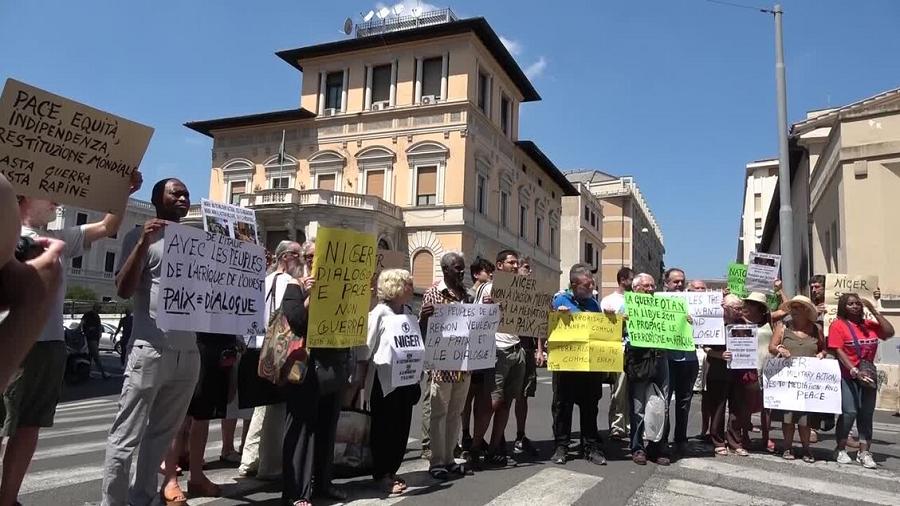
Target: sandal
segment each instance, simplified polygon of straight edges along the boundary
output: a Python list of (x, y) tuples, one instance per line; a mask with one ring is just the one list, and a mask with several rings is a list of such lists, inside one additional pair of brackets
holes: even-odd
[(177, 484), (173, 488), (168, 487), (164, 488), (160, 491), (160, 497), (163, 503), (167, 506), (188, 506), (187, 499), (184, 493)]
[(301, 499), (293, 502), (292, 506), (312, 506), (312, 504), (310, 501)]
[(188, 481), (188, 495), (195, 497), (220, 497), (222, 493), (221, 487), (211, 481), (199, 482), (194, 482)]
[(432, 478), (443, 481), (449, 480), (449, 474), (446, 468), (438, 466), (434, 466), (428, 471)]
[(738, 456), (745, 457), (749, 456), (749, 452), (745, 449), (741, 447), (740, 447), (736, 449), (735, 448), (734, 453), (738, 455)]
[(401, 478), (397, 476), (393, 476), (392, 478), (394, 482), (394, 483), (399, 484), (402, 490), (404, 490), (408, 489), (407, 483)]
[(723, 456), (728, 456), (728, 451), (727, 447), (718, 447), (716, 448), (715, 449), (715, 455), (718, 456), (725, 457)]
[(782, 455), (783, 459), (788, 460), (795, 460), (796, 458), (791, 449), (789, 449), (784, 451)]
[(774, 454), (776, 450), (776, 446), (774, 441), (770, 439), (766, 442), (766, 451), (771, 454)]
[(449, 468), (449, 472), (461, 476), (474, 475), (474, 472), (465, 465), (463, 464), (455, 464)]
[(812, 464), (816, 461), (814, 457), (811, 453), (812, 452), (806, 452), (802, 458), (803, 462), (810, 464)]

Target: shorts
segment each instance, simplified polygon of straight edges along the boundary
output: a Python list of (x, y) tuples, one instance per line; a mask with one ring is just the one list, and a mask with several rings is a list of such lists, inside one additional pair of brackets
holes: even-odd
[(5, 412), (5, 418), (0, 436), (7, 437), (13, 436), (19, 427), (39, 427), (44, 428), (53, 426), (56, 408), (61, 396), (67, 358), (65, 341), (44, 341), (35, 343), (24, 360), (20, 372), (10, 384), (3, 396)]
[(492, 401), (501, 401), (510, 402), (521, 394), (525, 377), (525, 362), (524, 351), (520, 345), (516, 345), (506, 349), (496, 349), (497, 359), (495, 366), (494, 386), (491, 396)]
[(200, 368), (199, 377), (188, 410), (188, 415), (199, 420), (226, 419), (228, 405), (233, 392), (231, 380), (232, 374), (232, 367), (225, 367), (221, 365), (223, 353), (227, 350), (232, 351), (236, 348), (234, 336), (201, 333), (198, 338), (198, 349), (200, 357)]
[(525, 370), (523, 383), (522, 394), (525, 397), (535, 397), (536, 393), (537, 379), (537, 370), (535, 354), (535, 350), (526, 349), (524, 351)]

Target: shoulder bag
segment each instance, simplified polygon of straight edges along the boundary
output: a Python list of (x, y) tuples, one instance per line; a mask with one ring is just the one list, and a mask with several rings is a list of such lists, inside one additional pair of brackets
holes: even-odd
[(877, 378), (878, 380), (877, 370), (873, 362), (862, 358), (862, 349), (855, 331), (852, 325), (844, 319), (844, 323), (851, 335), (856, 353), (859, 360), (857, 379), (857, 383), (867, 388), (877, 388)]
[(297, 352), (305, 345), (305, 339), (294, 334), (280, 306), (276, 307), (275, 302), (275, 294), (278, 276), (276, 276), (267, 298), (270, 302), (270, 317), (261, 349), (258, 367), (258, 375), (276, 385), (282, 385), (288, 383), (300, 384), (306, 376), (308, 354)]

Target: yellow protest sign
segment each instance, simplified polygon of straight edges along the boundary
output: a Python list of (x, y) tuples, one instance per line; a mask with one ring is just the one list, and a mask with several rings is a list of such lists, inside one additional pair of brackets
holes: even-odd
[(571, 314), (556, 312), (550, 312), (548, 319), (549, 342), (572, 342), (605, 341), (622, 343), (622, 330), (623, 320), (621, 316), (614, 315), (610, 316), (605, 313), (589, 312), (580, 312)]
[(623, 372), (623, 348), (621, 342), (617, 343), (605, 341), (573, 342), (550, 341), (548, 345), (548, 371), (603, 372)]
[(310, 348), (339, 348), (365, 345), (370, 295), (370, 281), (375, 270), (376, 258), (375, 239), (373, 235), (343, 229), (319, 228), (316, 240), (316, 251), (312, 271), (316, 283), (310, 293), (309, 319), (307, 343)]
[(619, 316), (593, 312), (580, 312), (572, 314), (556, 312), (550, 312), (548, 319), (548, 369), (552, 371), (605, 372), (622, 372), (623, 366), (622, 326), (624, 320)]

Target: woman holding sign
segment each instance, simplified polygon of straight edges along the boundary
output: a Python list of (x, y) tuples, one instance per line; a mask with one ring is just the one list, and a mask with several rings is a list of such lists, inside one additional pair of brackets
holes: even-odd
[[(780, 322), (776, 325), (769, 349), (771, 353), (783, 358), (798, 357), (816, 357), (820, 359), (825, 358), (825, 343), (822, 330), (816, 322), (817, 310), (810, 299), (799, 294), (783, 305), (781, 309), (789, 311), (791, 318), (788, 322)], [(791, 460), (795, 459), (792, 448), (795, 424), (798, 429), (803, 449), (803, 461), (809, 463), (815, 462), (809, 446), (811, 439), (811, 427), (819, 426), (816, 413), (796, 412), (773, 410), (772, 415), (773, 420), (782, 422), (784, 445), (783, 459)]]
[(369, 314), (367, 344), (358, 350), (358, 358), (365, 364), (360, 372), (365, 379), (365, 390), (368, 394), (371, 408), (371, 435), (371, 448), (373, 463), (373, 478), (385, 492), (393, 495), (403, 493), (407, 488), (405, 481), (396, 475), (405, 454), (412, 416), (412, 410), (421, 395), (419, 383), (422, 374), (423, 352), (423, 343), (416, 319), (410, 315), (408, 304), (413, 294), (412, 276), (408, 271), (400, 269), (387, 269), (379, 275), (377, 283), (377, 297), (379, 302)]
[[(856, 460), (863, 466), (870, 469), (877, 467), (870, 451), (873, 428), (873, 416), (876, 402), (877, 382), (877, 372), (873, 363), (877, 351), (879, 339), (886, 340), (894, 335), (894, 328), (869, 300), (861, 299), (857, 294), (845, 293), (839, 297), (836, 320), (829, 326), (828, 348), (834, 352), (840, 361), (842, 377), (842, 413), (838, 421), (836, 433), (837, 444), (836, 459), (839, 464), (848, 464), (852, 462), (846, 451), (847, 438), (855, 421), (859, 434), (859, 452)], [(863, 306), (874, 316), (875, 321), (864, 319)]]

